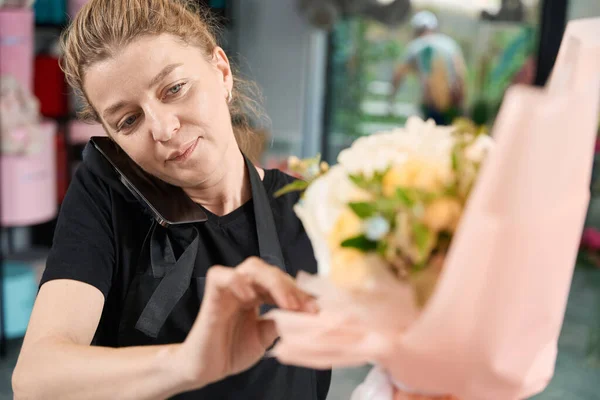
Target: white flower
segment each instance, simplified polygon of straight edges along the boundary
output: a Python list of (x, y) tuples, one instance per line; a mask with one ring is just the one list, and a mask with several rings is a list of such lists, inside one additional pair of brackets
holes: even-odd
[(390, 131), (377, 133), (357, 139), (349, 148), (342, 151), (338, 157), (338, 163), (351, 174), (362, 173), (369, 177), (376, 171), (382, 171), (392, 165), (400, 165), (408, 159), (416, 156), (423, 159), (428, 159), (446, 165), (450, 170), (450, 150), (454, 142), (452, 135), (453, 127), (437, 127), (433, 121), (423, 121), (417, 117), (410, 117), (404, 128), (400, 128)]
[(364, 223), (364, 229), (365, 235), (369, 240), (373, 241), (377, 241), (383, 238), (390, 230), (390, 225), (388, 221), (384, 218), (380, 216), (376, 216), (368, 219)]
[(475, 142), (465, 149), (465, 155), (470, 161), (475, 162), (479, 162), (483, 160), (487, 154), (490, 149), (492, 148), (494, 143), (492, 138), (487, 135), (479, 135), (475, 141)]

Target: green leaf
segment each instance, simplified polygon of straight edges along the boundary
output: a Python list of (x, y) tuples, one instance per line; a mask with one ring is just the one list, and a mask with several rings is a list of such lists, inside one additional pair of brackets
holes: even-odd
[(372, 251), (376, 250), (378, 245), (377, 242), (369, 240), (365, 235), (360, 235), (355, 237), (344, 240), (341, 244), (342, 247), (349, 248), (354, 248), (366, 252)]
[(373, 194), (377, 195), (381, 195), (383, 177), (385, 173), (383, 172), (375, 172), (372, 178), (368, 178), (361, 174), (350, 174), (349, 178), (356, 186)]
[(348, 204), (351, 209), (359, 218), (364, 219), (370, 218), (371, 216), (375, 215), (378, 211), (377, 205), (375, 203), (363, 202), (353, 202)]
[(424, 191), (420, 191), (419, 194), (420, 200), (421, 200), (426, 203), (429, 203), (437, 199), (441, 196), (442, 196), (442, 193), (437, 193)]
[(452, 156), (451, 154), (452, 160), (452, 167), (453, 171), (457, 172), (459, 169), (459, 158), (458, 153), (456, 147), (452, 152)]
[(383, 183), (383, 179), (384, 177), (388, 172), (391, 168), (392, 167), (387, 167), (385, 170), (381, 171), (375, 171), (373, 175), (372, 182), (373, 184), (377, 184), (379, 186)]
[(403, 188), (400, 188), (396, 189), (396, 196), (399, 201), (404, 205), (408, 207), (413, 207), (415, 203), (415, 193), (412, 191), (408, 189)]
[(364, 189), (368, 189), (369, 187), (369, 183), (364, 176), (360, 175), (349, 174), (349, 179), (357, 186)]
[(397, 213), (401, 210), (403, 205), (398, 199), (392, 198), (381, 197), (375, 201), (377, 213), (387, 220), (393, 228)]
[(425, 261), (421, 261), (413, 264), (413, 271), (418, 272), (418, 271), (422, 271), (425, 267), (426, 266), (426, 262)]
[(275, 192), (274, 197), (277, 197), (276, 198), (289, 193), (298, 191), (302, 191), (306, 190), (309, 185), (309, 182), (302, 180), (296, 180), (291, 183), (283, 187), (277, 191)]
[(376, 251), (380, 256), (385, 257), (386, 253), (387, 253), (388, 245), (386, 241), (378, 241), (377, 244)]
[(383, 197), (376, 200), (375, 203), (377, 210), (382, 213), (394, 212), (395, 213), (402, 204), (396, 199)]
[(414, 237), (417, 248), (422, 256), (425, 256), (425, 254), (431, 246), (431, 242), (433, 239), (433, 232), (427, 228), (424, 224), (420, 223), (415, 223), (412, 227)]
[(452, 185), (447, 187), (444, 191), (444, 195), (446, 196), (453, 197), (457, 197), (458, 195), (458, 189), (456, 184), (454, 184)]

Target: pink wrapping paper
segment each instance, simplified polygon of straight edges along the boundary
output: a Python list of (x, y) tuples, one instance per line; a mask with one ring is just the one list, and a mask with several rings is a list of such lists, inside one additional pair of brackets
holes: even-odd
[[(396, 284), (399, 292), (393, 296), (380, 291), (370, 299), (336, 294), (323, 278), (299, 276), (299, 284), (317, 295), (323, 311), (318, 315), (304, 315), (276, 310), (269, 315), (277, 324), (282, 339), (272, 352), (283, 362), (313, 367), (350, 366), (371, 362), (379, 366), (354, 393), (352, 400), (391, 399), (393, 382), (405, 390), (427, 394), (451, 394), (463, 400), (515, 400), (529, 397), (543, 390), (552, 378), (557, 348), (581, 233), (589, 199), (589, 187), (600, 100), (600, 18), (570, 22), (552, 76), (546, 90), (517, 86), (508, 91), (493, 131), (496, 144), (485, 163), (447, 257), (443, 272), (433, 297), (418, 317), (403, 296), (401, 284)], [(388, 281), (386, 290), (393, 290), (394, 283)]]

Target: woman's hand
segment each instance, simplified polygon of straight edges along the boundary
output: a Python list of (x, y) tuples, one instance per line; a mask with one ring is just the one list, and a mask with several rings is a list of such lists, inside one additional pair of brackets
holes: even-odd
[(259, 317), (259, 306), (266, 303), (275, 305), (283, 309), (310, 312), (316, 312), (316, 306), (311, 297), (297, 288), (293, 279), (283, 271), (267, 264), (259, 258), (252, 257), (235, 268), (216, 266), (209, 269), (207, 276), (204, 296), (198, 317), (185, 341), (180, 347), (177, 355), (180, 367), (189, 372), (190, 390), (217, 381), (246, 370), (259, 361), (278, 337), (273, 321), (263, 320)]

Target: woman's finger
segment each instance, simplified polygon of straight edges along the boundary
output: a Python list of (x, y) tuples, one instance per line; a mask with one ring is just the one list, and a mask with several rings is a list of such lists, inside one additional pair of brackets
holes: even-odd
[(291, 310), (304, 310), (306, 307), (311, 308), (311, 296), (299, 289), (291, 277), (281, 270), (266, 263), (262, 260), (253, 256), (245, 261), (236, 268), (238, 272), (248, 277), (255, 287), (256, 291), (260, 292), (264, 295), (270, 296), (278, 307)]
[[(305, 313), (316, 314), (319, 310), (319, 306), (316, 300), (311, 296), (302, 291), (302, 289), (298, 289), (302, 292), (297, 296), (300, 304), (300, 308), (293, 311), (300, 311)], [(258, 295), (258, 299), (262, 305), (263, 304), (278, 305), (274, 298), (270, 295), (268, 291), (257, 285), (254, 285), (254, 289)]]
[(254, 289), (251, 281), (247, 276), (237, 273), (234, 268), (219, 266), (213, 266), (208, 271), (206, 281), (206, 295), (209, 300), (213, 296), (231, 295), (242, 304), (250, 305), (254, 303), (258, 296)]
[(295, 346), (289, 346), (283, 341), (279, 341), (275, 347), (268, 354), (273, 357), (283, 364), (298, 366), (317, 369), (328, 369), (334, 367), (344, 368), (361, 366), (368, 362), (363, 355), (351, 354), (343, 352), (325, 352), (321, 350), (312, 351), (311, 349), (299, 348)]

